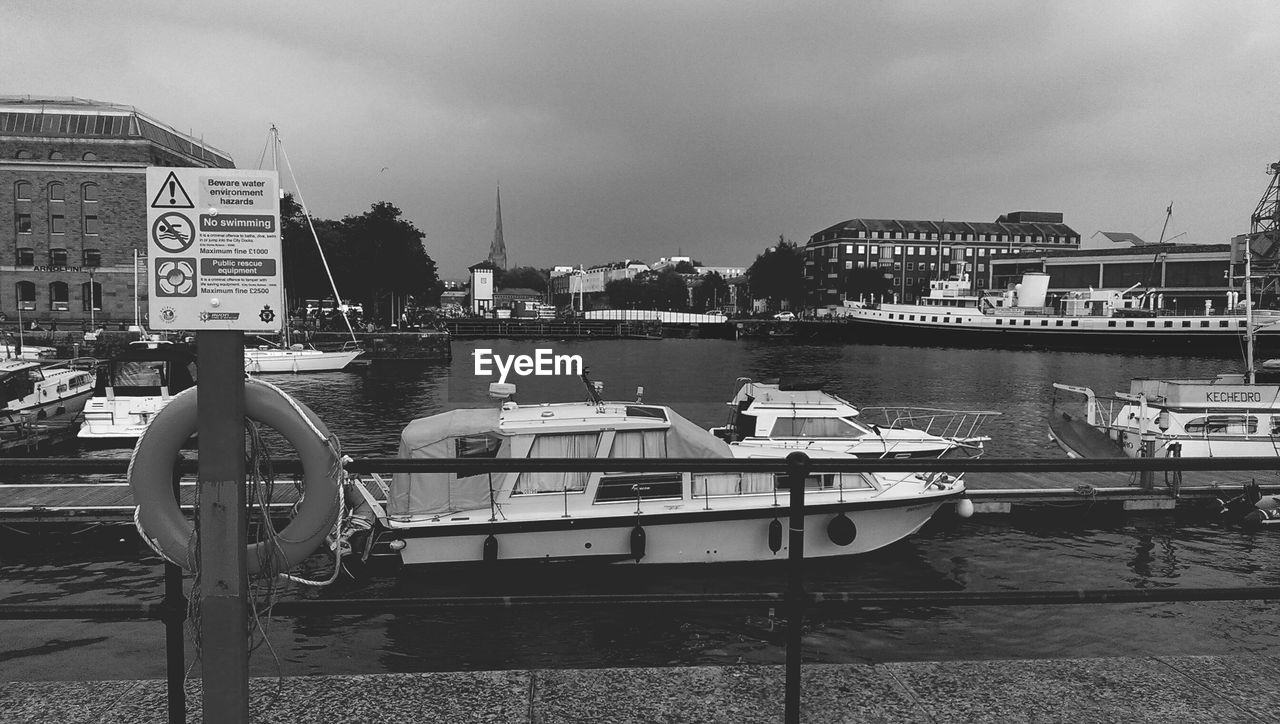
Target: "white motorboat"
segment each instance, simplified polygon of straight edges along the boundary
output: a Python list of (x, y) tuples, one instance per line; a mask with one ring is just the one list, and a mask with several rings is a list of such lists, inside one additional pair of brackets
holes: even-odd
[(164, 341), (145, 340), (134, 342), (100, 369), (94, 394), (84, 405), (84, 421), (77, 435), (82, 444), (96, 446), (133, 446), (156, 413), (165, 406), (175, 394), (194, 385), (196, 378), (196, 357), (193, 349), (185, 344)]
[[(544, 561), (581, 560), (612, 563), (703, 563), (771, 560), (787, 556), (781, 521), (788, 516), (784, 476), (770, 473), (528, 472), (463, 475), (439, 472), (396, 473), (388, 481), (379, 476), (353, 484), (376, 518), (375, 541), (398, 551), (404, 564), (460, 564), (497, 560)], [(398, 457), (445, 460), (463, 458), (648, 458), (781, 458), (793, 451), (782, 448), (731, 446), (663, 405), (593, 400), (582, 403), (520, 405), (507, 401), (498, 408), (455, 410), (412, 421), (402, 433)], [(962, 480), (943, 474), (820, 473), (806, 478), (805, 556), (824, 557), (866, 553), (905, 538), (920, 529), (942, 505), (961, 500), (965, 490)], [(811, 457), (847, 457), (839, 453), (815, 450)]]
[(349, 347), (339, 350), (321, 350), (299, 344), (285, 346), (261, 345), (255, 348), (245, 348), (245, 371), (251, 373), (296, 373), (338, 371), (343, 369), (362, 353), (362, 349)]
[(730, 403), (730, 416), (726, 426), (711, 429), (715, 435), (737, 446), (752, 447), (764, 446), (808, 452), (820, 450), (870, 458), (942, 457), (948, 454), (980, 455), (990, 438), (978, 433), (984, 422), (1001, 413), (992, 411), (964, 411), (901, 407), (867, 407), (860, 411), (847, 401), (816, 386), (753, 381), (747, 378), (738, 378), (736, 391)]
[(47, 364), (24, 359), (0, 360), (0, 415), (11, 419), (17, 416), (28, 416), (37, 420), (63, 415), (79, 413), (94, 390), (98, 360), (90, 358), (80, 358)]

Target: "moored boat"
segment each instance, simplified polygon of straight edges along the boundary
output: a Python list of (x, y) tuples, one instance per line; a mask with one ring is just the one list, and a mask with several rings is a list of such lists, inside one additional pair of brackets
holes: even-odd
[[(377, 520), (376, 540), (389, 545), (406, 564), (462, 564), (494, 560), (549, 561), (578, 560), (611, 563), (702, 563), (771, 560), (786, 555), (780, 520), (787, 517), (785, 476), (771, 473), (637, 472), (550, 472), (531, 471), (469, 475), (439, 472), (395, 473), (388, 482), (380, 477), (355, 484)], [(399, 457), (440, 460), (488, 458), (685, 459), (779, 459), (794, 451), (781, 448), (731, 446), (665, 406), (636, 402), (593, 401), (528, 405), (505, 402), (500, 407), (451, 411), (412, 421), (401, 434)], [(963, 481), (945, 474), (820, 473), (806, 478), (806, 556), (823, 557), (866, 553), (905, 538), (922, 527), (943, 504), (959, 500), (965, 492)], [(849, 459), (845, 454), (816, 450), (810, 456)]]
[(949, 454), (980, 455), (990, 438), (980, 433), (980, 429), (988, 419), (1001, 413), (993, 411), (967, 411), (904, 407), (864, 407), (861, 411), (839, 396), (823, 391), (820, 385), (779, 382), (756, 382), (744, 377), (737, 380), (737, 389), (729, 403), (730, 413), (727, 425), (711, 429), (712, 433), (728, 442), (745, 447), (765, 446), (806, 452), (821, 450), (868, 458), (938, 458)]
[(245, 371), (251, 373), (296, 373), (338, 371), (344, 369), (364, 351), (359, 348), (346, 348), (339, 350), (322, 350), (298, 344), (293, 344), (286, 346), (261, 345), (255, 348), (245, 348)]
[(196, 375), (196, 359), (194, 350), (186, 344), (153, 340), (134, 341), (100, 368), (94, 393), (84, 405), (84, 421), (77, 435), (82, 444), (93, 446), (132, 446), (158, 412), (179, 392), (195, 385)]

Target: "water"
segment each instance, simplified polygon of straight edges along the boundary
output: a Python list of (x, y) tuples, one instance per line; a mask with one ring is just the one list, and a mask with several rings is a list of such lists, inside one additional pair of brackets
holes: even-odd
[[(1043, 428), (1055, 381), (1089, 385), (1101, 394), (1127, 388), (1131, 376), (1203, 376), (1238, 366), (1222, 358), (1137, 356), (1065, 352), (938, 349), (883, 346), (804, 346), (753, 341), (667, 340), (651, 341), (457, 342), (452, 364), (376, 366), (366, 372), (268, 378), (311, 406), (340, 437), (352, 456), (395, 455), (399, 431), (410, 419), (449, 408), (484, 404), (488, 380), (473, 376), (471, 350), (480, 346), (501, 354), (529, 354), (538, 345), (581, 356), (612, 399), (629, 399), (642, 384), (646, 401), (669, 404), (703, 427), (722, 423), (735, 378), (789, 376), (822, 381), (856, 403), (999, 410), (1004, 414), (989, 424), (991, 456), (1059, 457)], [(251, 664), (254, 675), (390, 672), (467, 669), (781, 663), (782, 629), (757, 608), (666, 609), (649, 606), (272, 619)], [(1178, 522), (1170, 515), (1115, 517), (1037, 516), (937, 521), (907, 541), (866, 556), (810, 564), (810, 590), (1002, 590), (1280, 585), (1280, 536), (1273, 530), (1250, 531), (1211, 522)], [(1240, 653), (1265, 651), (1279, 643), (1280, 614), (1267, 602), (882, 609), (826, 613), (807, 620), (805, 660), (831, 662)], [(104, 536), (99, 529), (74, 538), (7, 534), (0, 538), (0, 602), (85, 603), (160, 599), (162, 566), (128, 533)], [(649, 570), (639, 567), (590, 573), (565, 567), (523, 576), (398, 574), (342, 583), (320, 591), (289, 585), (285, 596), (354, 598), (445, 594), (607, 592), (648, 593), (782, 590), (786, 571), (776, 564)], [(0, 622), (0, 680), (163, 677), (163, 629), (158, 623), (42, 622)], [(581, 399), (581, 383), (571, 378), (518, 378), (521, 402)], [(309, 562), (313, 578), (328, 574), (320, 557)]]

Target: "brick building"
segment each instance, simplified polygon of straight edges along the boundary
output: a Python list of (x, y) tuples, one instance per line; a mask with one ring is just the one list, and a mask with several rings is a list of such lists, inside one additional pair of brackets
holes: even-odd
[(906, 302), (928, 293), (929, 281), (967, 274), (976, 290), (987, 286), (991, 278), (990, 259), (996, 255), (1080, 248), (1080, 235), (1064, 223), (1061, 213), (1020, 211), (1002, 215), (994, 222), (984, 222), (853, 219), (831, 226), (813, 235), (805, 246), (805, 277), (811, 306), (821, 306), (859, 297), (859, 282), (866, 282), (868, 274), (884, 280), (881, 289), (869, 290), (895, 294)]
[[(38, 321), (41, 325), (131, 324), (136, 306), (145, 311), (147, 281), (145, 258), (147, 248), (145, 170), (148, 166), (235, 167), (229, 155), (155, 120), (133, 107), (76, 98), (44, 98), (32, 96), (0, 96), (0, 312), (7, 321)], [(135, 295), (135, 267), (139, 287)]]

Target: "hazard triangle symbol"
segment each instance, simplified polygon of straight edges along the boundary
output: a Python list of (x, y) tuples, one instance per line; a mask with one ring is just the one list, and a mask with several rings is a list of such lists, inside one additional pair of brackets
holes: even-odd
[(151, 204), (151, 208), (195, 208), (193, 203), (174, 172), (170, 171)]

